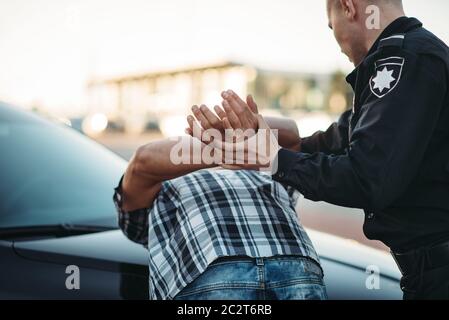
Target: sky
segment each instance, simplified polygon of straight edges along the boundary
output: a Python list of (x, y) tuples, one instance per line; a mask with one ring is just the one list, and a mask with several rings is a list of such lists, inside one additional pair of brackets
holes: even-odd
[[(85, 90), (88, 79), (100, 78), (211, 63), (227, 60), (246, 63), (263, 68), (295, 71), (325, 73), (337, 70), (350, 71), (352, 67), (340, 50), (327, 26), (325, 0), (126, 0), (0, 0), (0, 100), (28, 106), (35, 104), (45, 106), (55, 113), (75, 114), (85, 110), (86, 100)], [(449, 11), (449, 0), (404, 0), (407, 15), (419, 17), (428, 28), (449, 44), (449, 28), (446, 15)]]

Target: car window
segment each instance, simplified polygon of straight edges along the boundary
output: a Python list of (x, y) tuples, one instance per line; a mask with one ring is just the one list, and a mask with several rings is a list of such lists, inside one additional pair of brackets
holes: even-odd
[(0, 189), (0, 228), (11, 227), (67, 223), (102, 225), (116, 225), (116, 221), (112, 199), (113, 190), (124, 171), (126, 162), (113, 153), (71, 129), (44, 121), (8, 121), (0, 118), (0, 146), (1, 150), (0, 165), (1, 170)]

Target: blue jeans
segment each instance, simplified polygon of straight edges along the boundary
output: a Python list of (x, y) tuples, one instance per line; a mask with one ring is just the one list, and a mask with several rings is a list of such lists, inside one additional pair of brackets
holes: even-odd
[(322, 300), (327, 299), (322, 270), (316, 262), (310, 259), (298, 256), (276, 256), (268, 258), (230, 257), (224, 257), (217, 260), (208, 267), (206, 271), (181, 291), (174, 299), (179, 300), (296, 300), (311, 299)]

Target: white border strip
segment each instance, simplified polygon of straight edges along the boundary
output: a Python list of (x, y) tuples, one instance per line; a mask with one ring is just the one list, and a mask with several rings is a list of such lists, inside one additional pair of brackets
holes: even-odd
[(405, 36), (403, 35), (395, 35), (379, 40), (382, 41), (392, 39), (405, 39)]

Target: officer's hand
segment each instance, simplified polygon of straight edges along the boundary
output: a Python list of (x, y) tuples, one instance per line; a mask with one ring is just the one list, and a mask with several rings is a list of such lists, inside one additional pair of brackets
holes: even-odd
[[(226, 169), (239, 170), (239, 169), (254, 170), (261, 170), (271, 172), (273, 175), (277, 169), (277, 165), (275, 162), (276, 156), (280, 148), (277, 138), (264, 119), (260, 114), (256, 116), (258, 128), (257, 134), (253, 129), (245, 130), (254, 132), (249, 135), (244, 134), (233, 141), (229, 139), (222, 141), (215, 140), (210, 144), (214, 149), (214, 151), (222, 155), (223, 159), (221, 166)], [(233, 131), (228, 119), (224, 118), (225, 129)]]

